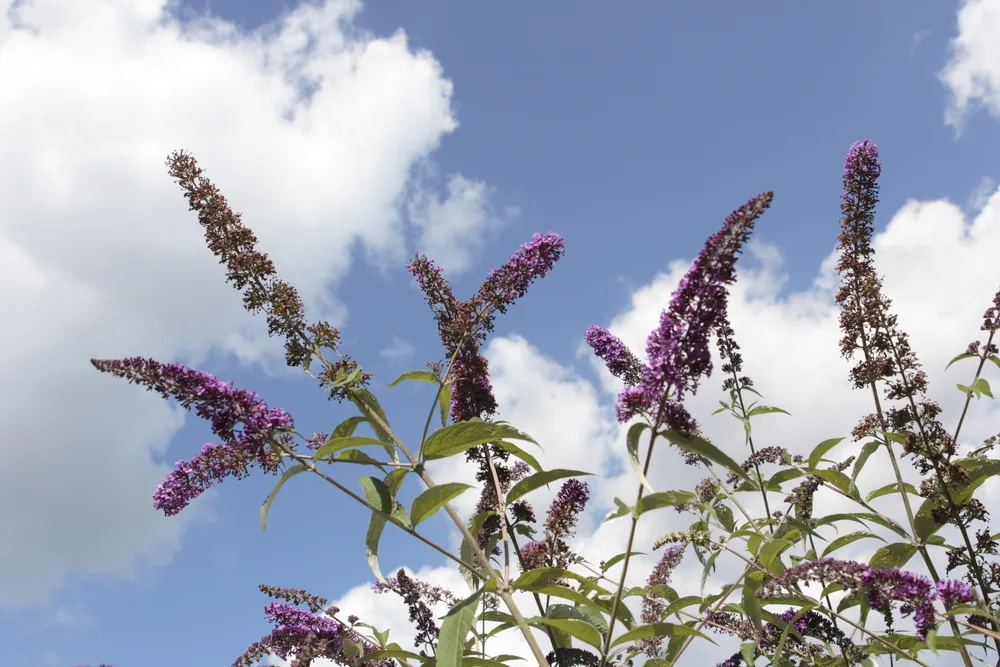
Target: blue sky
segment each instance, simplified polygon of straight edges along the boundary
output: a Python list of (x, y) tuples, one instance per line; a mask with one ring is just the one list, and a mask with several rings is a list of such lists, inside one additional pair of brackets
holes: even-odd
[[(287, 278), (301, 288), (314, 314), (329, 315), (343, 330), (344, 349), (375, 374), (375, 389), (404, 438), (417, 438), (431, 396), (424, 387), (383, 388), (397, 375), (440, 356), (434, 323), (403, 265), (415, 247), (440, 249), (456, 291), (465, 295), (533, 233), (554, 230), (566, 238), (566, 258), (498, 323), (491, 351), (503, 416), (518, 424), (572, 420), (545, 455), (588, 459), (618, 474), (620, 440), (611, 415), (615, 386), (579, 349), (588, 325), (611, 326), (637, 350), (684, 267), (729, 212), (763, 189), (775, 190), (775, 202), (754, 233), (758, 249), (740, 261), (754, 276), (734, 302), (761, 372), (776, 379), (763, 391), (797, 400), (787, 373), (802, 373), (817, 390), (836, 385), (837, 406), (857, 406), (836, 356), (832, 299), (820, 266), (835, 248), (842, 158), (853, 140), (876, 140), (884, 156), (880, 216), (887, 286), (929, 359), (951, 357), (971, 339), (1000, 278), (991, 268), (1000, 220), (997, 151), (1000, 141), (1000, 56), (987, 36), (1000, 30), (999, 2), (639, 3), (551, 2), (521, 7), (507, 3), (316, 3), (314, 8), (265, 0), (165, 3), (159, 0), (22, 0), (0, 26), (0, 132), (10, 151), (1, 170), (12, 175), (0, 193), (0, 270), (12, 288), (0, 298), (11, 317), (0, 356), (9, 439), (1, 443), (0, 528), (11, 540), (0, 548), (0, 644), (13, 667), (110, 663), (118, 667), (227, 664), (268, 630), (258, 583), (307, 588), (332, 599), (362, 600), (371, 577), (364, 558), (365, 513), (319, 481), (298, 477), (283, 490), (262, 533), (257, 512), (274, 479), (260, 476), (224, 483), (180, 517), (165, 518), (150, 507), (157, 479), (212, 438), (208, 428), (152, 396), (88, 369), (87, 358), (143, 355), (195, 364), (292, 412), (304, 431), (327, 431), (351, 411), (325, 401), (310, 379), (285, 372), (260, 320), (245, 317), (161, 162), (175, 147), (192, 150)], [(384, 572), (403, 565), (448, 577), (434, 554), (388, 531), (382, 545)], [(819, 419), (833, 393), (802, 403), (803, 437), (849, 423)], [(294, 100), (284, 73), (323, 76), (312, 105)], [(295, 53), (286, 11), (318, 45), (313, 53)], [(823, 368), (800, 361), (814, 346)], [(445, 542), (453, 539), (443, 522), (430, 529)], [(964, 332), (939, 351), (937, 335)], [(602, 486), (593, 513), (615, 494)], [(705, 405), (712, 405), (717, 382), (707, 382)], [(532, 404), (555, 406), (545, 414), (531, 413)]]

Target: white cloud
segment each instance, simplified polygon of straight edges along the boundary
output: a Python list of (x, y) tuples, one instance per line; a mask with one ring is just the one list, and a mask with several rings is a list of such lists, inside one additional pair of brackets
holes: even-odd
[[(139, 355), (198, 363), (211, 348), (232, 352), (246, 361), (268, 361), (279, 344), (267, 341), (261, 322), (242, 312), (240, 295), (223, 281), (224, 271), (204, 246), (201, 229), (163, 164), (172, 149), (189, 149), (256, 234), (283, 278), (298, 287), (312, 315), (344, 321), (344, 310), (326, 291), (348, 268), (354, 243), (378, 263), (404, 259), (403, 225), (396, 205), (411, 190), (410, 174), (456, 126), (450, 104), (452, 87), (429, 52), (411, 49), (403, 32), (377, 38), (350, 25), (361, 4), (353, 0), (302, 4), (279, 22), (248, 35), (212, 17), (181, 24), (166, 11), (166, 0), (35, 0), (10, 4), (0, 22), (0, 172), (0, 272), (6, 288), (0, 294), (6, 324), (0, 333), (0, 390), (5, 433), (0, 446), (0, 503), (18, 510), (0, 516), (0, 603), (42, 602), (71, 573), (129, 576), (136, 568), (170, 561), (186, 523), (197, 511), (168, 520), (152, 509), (150, 495), (169, 467), (161, 462), (165, 446), (184, 417), (157, 397), (92, 370), (87, 359)], [(313, 88), (308, 101), (296, 97), (304, 86)]]
[(995, 180), (989, 177), (983, 177), (978, 185), (971, 192), (967, 202), (965, 210), (969, 213), (975, 214), (975, 212), (983, 209), (997, 188), (997, 184)]
[(458, 273), (469, 268), (474, 252), (482, 247), (488, 237), (500, 223), (500, 219), (492, 214), (489, 205), (493, 190), (483, 181), (472, 181), (460, 175), (451, 175), (447, 183), (447, 197), (443, 199), (435, 192), (424, 190), (417, 193), (408, 204), (410, 221), (421, 230), (418, 242), (419, 250), (447, 272)]
[(411, 357), (414, 351), (413, 346), (408, 342), (398, 337), (394, 336), (390, 344), (379, 352), (381, 356), (392, 361), (403, 361)]
[(970, 107), (976, 103), (984, 105), (992, 115), (1000, 118), (1000, 40), (996, 39), (1000, 31), (1000, 0), (964, 0), (958, 14), (958, 34), (951, 41), (951, 58), (939, 77), (950, 90), (951, 96), (945, 117), (946, 123), (960, 130), (963, 121)]

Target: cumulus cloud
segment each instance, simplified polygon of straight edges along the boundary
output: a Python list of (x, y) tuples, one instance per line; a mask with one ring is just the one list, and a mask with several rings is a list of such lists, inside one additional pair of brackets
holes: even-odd
[(945, 117), (946, 123), (959, 129), (970, 107), (980, 103), (994, 116), (1000, 118), (1000, 41), (996, 37), (1000, 32), (1000, 0), (964, 0), (958, 14), (958, 33), (951, 41), (951, 58), (938, 77), (950, 90), (951, 96)]
[(408, 206), (410, 221), (420, 229), (418, 248), (448, 273), (455, 274), (468, 269), (475, 251), (483, 246), (490, 233), (495, 231), (501, 219), (491, 213), (490, 204), (492, 189), (484, 182), (471, 180), (459, 175), (451, 175), (447, 183), (447, 195), (443, 198), (433, 191), (422, 190), (413, 197)]
[[(275, 347), (241, 307), (240, 296), (223, 281), (224, 272), (204, 246), (201, 229), (163, 163), (172, 149), (189, 149), (254, 232), (284, 278), (298, 287), (312, 314), (343, 322), (344, 310), (327, 289), (350, 268), (352, 245), (376, 262), (401, 261), (406, 245), (398, 203), (412, 192), (411, 173), (457, 125), (451, 109), (452, 86), (431, 54), (411, 47), (402, 31), (388, 36), (368, 35), (351, 24), (360, 2), (344, 0), (302, 4), (275, 23), (248, 34), (212, 16), (178, 20), (166, 0), (37, 0), (5, 4), (0, 26), (0, 170), (6, 175), (0, 184), (0, 298), (6, 324), (0, 334), (0, 390), (5, 433), (0, 445), (0, 501), (19, 510), (0, 515), (0, 603), (41, 601), (72, 573), (130, 575), (136, 568), (165, 563), (174, 555), (188, 517), (167, 520), (151, 508), (150, 493), (168, 469), (161, 457), (184, 417), (157, 397), (95, 372), (86, 360), (139, 354), (197, 364), (211, 348), (233, 353), (245, 361), (268, 361)], [(456, 176), (453, 199), (476, 201), (487, 189)], [(467, 228), (452, 225), (449, 233), (461, 237)]]

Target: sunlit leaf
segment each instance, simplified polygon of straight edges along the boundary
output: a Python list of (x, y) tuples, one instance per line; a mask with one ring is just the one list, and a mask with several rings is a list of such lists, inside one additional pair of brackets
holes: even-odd
[(554, 469), (555, 470), (541, 471), (537, 472), (523, 479), (513, 486), (507, 494), (505, 502), (508, 506), (518, 499), (530, 492), (557, 480), (572, 477), (578, 477), (591, 475), (591, 473), (576, 470)]
[(387, 386), (390, 387), (394, 387), (405, 381), (416, 381), (430, 383), (438, 383), (438, 378), (434, 373), (429, 370), (423, 369), (406, 372), (402, 374), (395, 380)]
[(474, 419), (449, 425), (437, 430), (430, 434), (424, 443), (422, 455), (425, 460), (433, 460), (447, 457), (464, 452), (470, 448), (504, 439), (522, 440), (531, 442), (535, 442), (530, 436), (507, 424), (486, 422)]
[(484, 592), (480, 589), (454, 606), (443, 619), (438, 637), (438, 643), (435, 655), (438, 667), (461, 667), (465, 649), (465, 641), (474, 621), (479, 599)]
[(410, 515), (411, 522), (414, 527), (431, 516), (445, 504), (469, 489), (474, 488), (470, 485), (459, 483), (444, 483), (426, 489), (415, 498), (412, 504)]

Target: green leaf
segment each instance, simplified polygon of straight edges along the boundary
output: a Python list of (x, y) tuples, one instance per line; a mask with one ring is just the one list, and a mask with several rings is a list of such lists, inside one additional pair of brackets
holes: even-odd
[(823, 459), (824, 455), (834, 447), (844, 440), (844, 437), (825, 440), (818, 444), (811, 453), (808, 460), (808, 465), (809, 469), (813, 469), (817, 467)]
[(428, 659), (418, 654), (408, 651), (400, 649), (386, 649), (372, 652), (360, 657), (358, 662), (367, 662), (380, 659), (400, 659), (415, 660), (422, 663)]
[[(894, 482), (873, 491), (866, 496), (865, 501), (867, 503), (876, 498), (887, 495), (893, 494), (899, 492), (899, 487), (898, 483)], [(919, 493), (911, 483), (904, 482), (903, 487), (908, 494), (919, 495)]]
[(435, 374), (429, 370), (422, 369), (403, 373), (394, 381), (386, 386), (390, 387), (394, 387), (405, 381), (415, 381), (431, 383), (437, 383), (439, 380)]
[(756, 594), (757, 585), (748, 578), (742, 586), (742, 602), (743, 610), (749, 618), (754, 628), (760, 631), (762, 627), (761, 614), (761, 606)]
[(544, 625), (552, 627), (559, 630), (588, 644), (598, 650), (601, 650), (602, 644), (602, 639), (600, 634), (596, 628), (588, 622), (576, 619), (555, 619), (540, 617), (535, 617), (528, 619), (529, 625)]
[(427, 489), (420, 493), (414, 500), (411, 507), (410, 520), (414, 527), (432, 515), (445, 504), (469, 489), (474, 488), (470, 485), (459, 483), (443, 483)]
[(991, 392), (990, 386), (987, 380), (981, 377), (976, 379), (972, 388), (978, 395), (976, 396), (984, 394), (991, 398), (994, 398)]
[(623, 560), (627, 556), (646, 555), (642, 552), (624, 552), (617, 554), (601, 564), (601, 569), (602, 573), (606, 572), (615, 565)]
[(555, 480), (571, 477), (577, 477), (591, 475), (591, 473), (575, 470), (556, 469), (552, 470), (536, 472), (520, 481), (512, 487), (507, 494), (505, 502), (508, 506), (518, 499), (536, 489), (546, 485)]
[[(369, 476), (359, 478), (369, 504), (391, 515), (395, 515), (393, 496), (398, 490), (406, 474), (406, 470), (395, 470), (386, 475), (385, 482)], [(377, 512), (373, 511), (370, 520), (365, 541), (367, 560), (372, 571), (378, 581), (383, 581), (383, 577), (378, 564), (378, 546), (387, 520)], [(404, 513), (402, 518), (407, 519)]]
[[(761, 564), (770, 571), (776, 559), (780, 559), (780, 554), (795, 545), (787, 540), (775, 539), (771, 539), (764, 543), (758, 552), (757, 557)], [(781, 570), (785, 569), (782, 566)]]
[(708, 636), (687, 625), (667, 623), (653, 623), (638, 626), (632, 630), (621, 635), (612, 642), (611, 648), (629, 642), (655, 637), (695, 636), (707, 640), (714, 644), (718, 644)]
[(822, 554), (822, 558), (847, 545), (859, 540), (869, 538), (874, 538), (886, 542), (883, 538), (873, 533), (863, 531), (859, 531), (840, 536), (831, 541)]
[(725, 529), (731, 533), (735, 528), (735, 521), (734, 514), (731, 508), (720, 502), (713, 507), (716, 516)]
[(884, 569), (895, 567), (902, 567), (913, 555), (916, 551), (916, 547), (912, 544), (900, 542), (886, 545), (878, 549), (868, 563), (872, 568)]
[(722, 551), (713, 551), (704, 564), (701, 580), (701, 594), (704, 595), (704, 589), (707, 582), (707, 578), (714, 569), (714, 562)]
[(318, 460), (342, 450), (355, 447), (375, 445), (384, 446), (384, 442), (376, 439), (360, 436), (351, 436), (335, 438), (331, 437), (321, 447), (314, 452), (313, 456), (313, 460)]
[(696, 495), (690, 492), (680, 491), (668, 491), (666, 492), (654, 493), (650, 495), (642, 497), (635, 507), (635, 516), (639, 516), (648, 511), (659, 508), (679, 505), (693, 502), (697, 499)]
[(495, 445), (512, 454), (523, 461), (536, 470), (541, 471), (542, 467), (536, 458), (526, 452), (515, 444), (502, 440), (494, 442)]
[(746, 481), (752, 481), (745, 470), (730, 457), (703, 438), (694, 435), (684, 436), (674, 429), (670, 429), (664, 434), (667, 439), (680, 448), (697, 454), (724, 467)]
[(342, 462), (355, 464), (374, 465), (382, 469), (382, 463), (360, 450), (352, 449), (343, 452), (333, 459), (336, 462)]
[(978, 354), (966, 353), (962, 353), (952, 359), (946, 366), (945, 370), (958, 361), (968, 358), (978, 358)]
[(519, 590), (534, 591), (547, 586), (555, 584), (561, 579), (573, 579), (579, 581), (586, 581), (582, 576), (564, 568), (547, 567), (529, 570), (518, 577), (511, 585), (511, 590)]
[(435, 431), (425, 441), (422, 452), (424, 460), (433, 460), (447, 457), (464, 452), (470, 448), (504, 439), (524, 440), (537, 444), (530, 436), (507, 424), (486, 422), (474, 419), (449, 425)]
[(852, 484), (851, 480), (843, 473), (836, 470), (813, 470), (809, 473), (821, 478), (843, 492), (849, 494), (851, 493)]
[(483, 592), (482, 588), (453, 606), (443, 620), (439, 634), (436, 655), (438, 667), (462, 667), (465, 648), (465, 640), (471, 629), (474, 621), (479, 599)]
[(265, 500), (261, 507), (260, 516), (262, 530), (266, 530), (266, 518), (270, 507), (280, 488), (292, 477), (309, 469), (305, 464), (297, 464), (286, 469), (273, 488)]
[(1000, 357), (998, 357), (994, 354), (991, 354), (986, 358), (995, 364), (999, 369), (1000, 367)]
[(441, 386), (437, 401), (438, 403), (440, 415), (440, 419), (442, 427), (447, 426), (451, 402), (452, 392), (452, 385), (450, 381)]
[(781, 408), (770, 406), (757, 406), (750, 410), (747, 415), (747, 418), (751, 418), (760, 414), (781, 413), (791, 416), (788, 412)]
[(398, 461), (397, 453), (390, 434), (386, 429), (378, 425), (376, 417), (384, 424), (389, 425), (385, 412), (376, 398), (371, 392), (364, 388), (353, 388), (348, 393), (348, 397), (359, 409), (365, 417), (377, 438), (383, 442), (386, 451), (393, 461)]
[(603, 521), (605, 522), (631, 514), (632, 508), (619, 498), (615, 496), (614, 501), (617, 509), (610, 511)]
[(357, 426), (366, 421), (364, 417), (358, 415), (349, 417), (339, 424), (330, 435), (328, 440), (333, 439), (352, 436), (357, 427)]
[(871, 455), (882, 445), (874, 440), (863, 445), (860, 453), (854, 463), (852, 469), (851, 480), (853, 489), (857, 479)]
[(628, 457), (631, 467), (643, 486), (651, 493), (655, 492), (643, 472), (643, 467), (639, 460), (638, 450), (642, 433), (649, 428), (647, 423), (637, 422), (630, 427), (628, 431), (626, 440)]
[[(581, 593), (571, 588), (565, 586), (553, 585), (533, 587), (531, 590), (541, 595), (556, 597), (572, 601), (578, 604), (593, 608), (600, 609), (600, 607), (597, 603)], [(550, 605), (549, 610), (550, 617), (554, 617), (551, 612), (554, 605)]]

